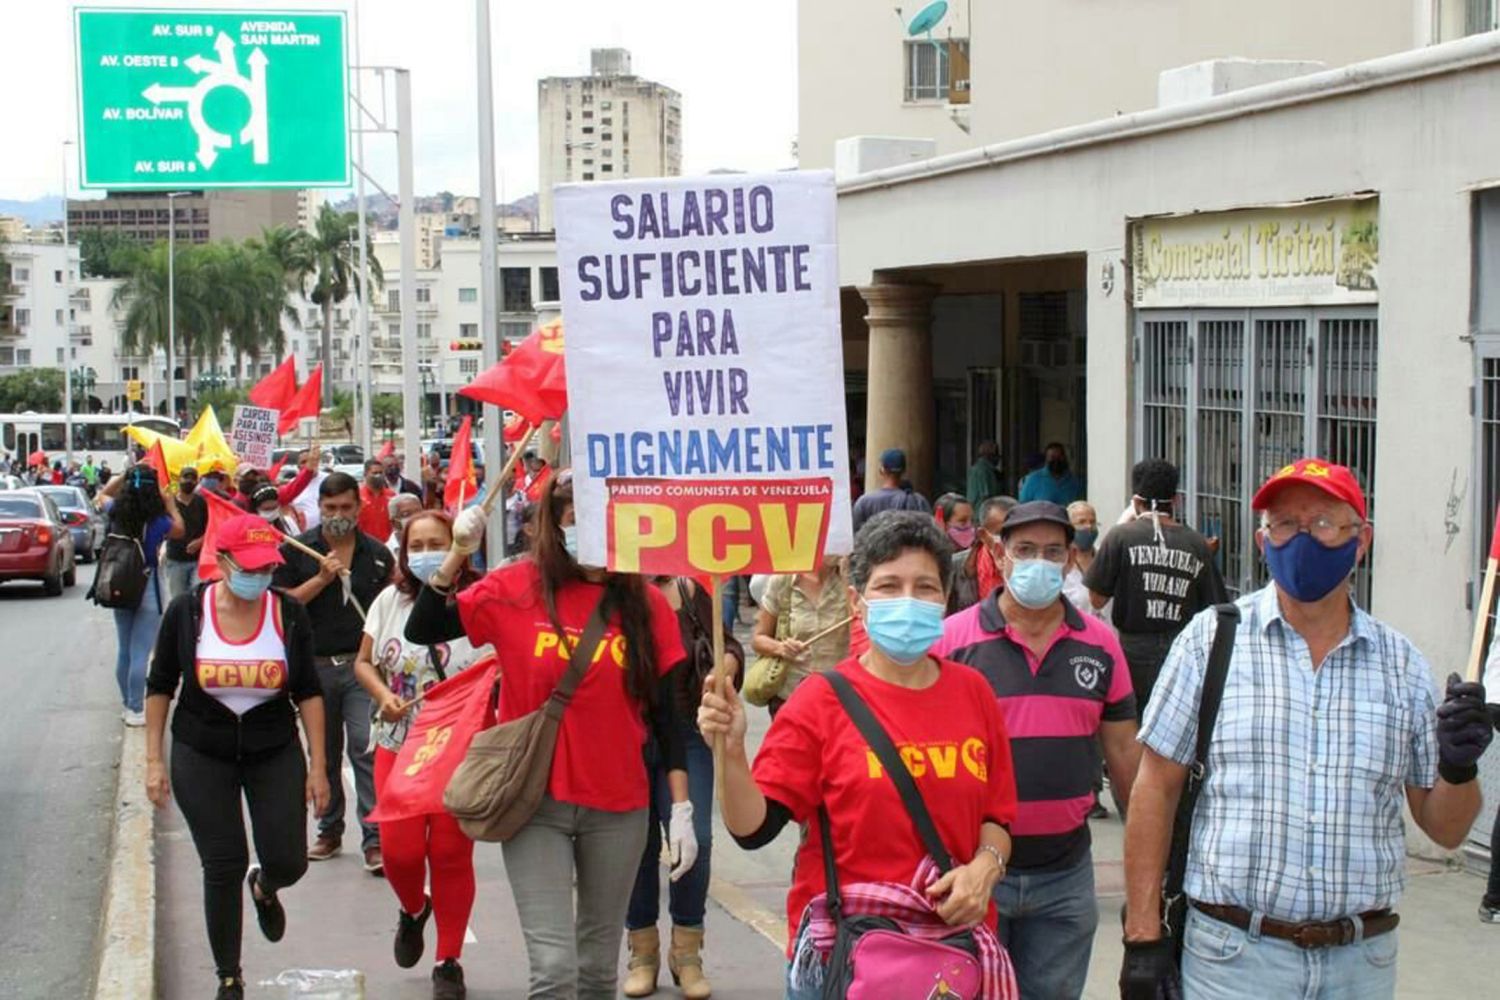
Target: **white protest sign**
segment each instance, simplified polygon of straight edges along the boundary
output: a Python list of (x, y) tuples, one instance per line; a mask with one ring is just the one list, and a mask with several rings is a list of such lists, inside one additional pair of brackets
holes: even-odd
[(580, 562), (625, 572), (738, 574), (811, 570), (824, 553), (841, 554), (851, 549), (850, 494), (835, 227), (835, 185), (830, 171), (562, 185), (554, 190)]
[(280, 410), (244, 405), (236, 405), (229, 440), (230, 446), (242, 463), (251, 467), (264, 470), (270, 467), (276, 439)]

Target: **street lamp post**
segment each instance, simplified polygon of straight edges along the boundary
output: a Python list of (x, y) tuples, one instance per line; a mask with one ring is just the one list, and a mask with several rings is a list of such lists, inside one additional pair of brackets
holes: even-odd
[(64, 140), (62, 144), (62, 182), (63, 216), (62, 241), (64, 264), (63, 272), (64, 276), (63, 290), (65, 299), (63, 363), (64, 383), (65, 462), (70, 466), (73, 458), (73, 414), (72, 381), (71, 293), (72, 279), (70, 255), (69, 224), (67, 202), (67, 169), (68, 147), (74, 144), (72, 140)]
[(175, 335), (175, 199), (191, 193), (186, 191), (167, 192), (166, 197), (169, 203), (169, 248), (168, 271), (168, 334), (165, 353), (166, 363), (167, 418), (176, 417), (174, 385), (173, 350)]

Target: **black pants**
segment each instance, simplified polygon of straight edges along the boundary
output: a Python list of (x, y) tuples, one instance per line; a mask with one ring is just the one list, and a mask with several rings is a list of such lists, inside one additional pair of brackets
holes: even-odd
[(171, 766), (173, 793), (190, 829), (203, 868), (205, 914), (209, 941), (219, 976), (227, 977), (240, 975), (244, 884), (249, 863), (241, 794), (248, 806), (263, 890), (273, 892), (297, 882), (307, 870), (306, 764), (300, 742), (292, 739), (284, 748), (249, 762), (235, 762), (208, 756), (177, 741), (173, 744)]
[(1500, 810), (1497, 810), (1490, 843), (1491, 860), (1485, 901), (1492, 906), (1500, 906)]
[(1143, 718), (1153, 689), (1165, 659), (1175, 638), (1176, 634), (1147, 633), (1131, 634), (1122, 632), (1119, 636), (1122, 650), (1125, 654), (1137, 704), (1138, 718)]

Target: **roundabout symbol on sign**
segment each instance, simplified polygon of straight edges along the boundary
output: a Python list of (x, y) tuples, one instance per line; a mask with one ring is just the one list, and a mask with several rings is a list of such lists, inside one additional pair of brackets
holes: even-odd
[(169, 87), (155, 82), (142, 93), (152, 104), (177, 103), (186, 105), (189, 121), (198, 136), (197, 159), (205, 169), (211, 168), (218, 156), (218, 150), (232, 148), (236, 137), (215, 130), (207, 122), (203, 113), (203, 105), (209, 93), (221, 87), (231, 87), (241, 92), (250, 102), (249, 121), (238, 135), (238, 144), (251, 146), (253, 162), (261, 165), (269, 163), (268, 122), (266, 106), (266, 67), (269, 59), (258, 46), (247, 57), (249, 76), (242, 75), (237, 64), (234, 41), (221, 31), (213, 45), (218, 61), (198, 55), (187, 58), (185, 65), (202, 76), (195, 85), (188, 87)]

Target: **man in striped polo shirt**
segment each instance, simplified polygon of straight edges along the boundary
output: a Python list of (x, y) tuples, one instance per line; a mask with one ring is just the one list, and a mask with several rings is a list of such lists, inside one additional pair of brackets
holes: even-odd
[(1097, 742), (1102, 740), (1113, 786), (1124, 809), (1139, 761), (1136, 705), (1126, 661), (1115, 636), (1102, 621), (1072, 606), (1061, 593), (1063, 580), (1072, 563), (1073, 528), (1064, 508), (1050, 502), (1036, 501), (1014, 507), (1001, 530), (1003, 588), (946, 621), (943, 638), (933, 652), (981, 670), (997, 696), (1009, 734), (1020, 807), (1011, 831), (1014, 847), (1006, 877), (995, 890), (1000, 936), (1010, 952), (1023, 1000), (1065, 1000), (1082, 996), (1098, 917), (1088, 824), (1098, 766)]

